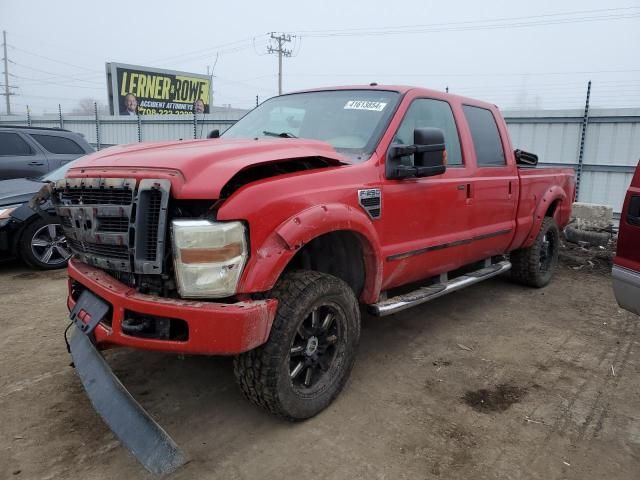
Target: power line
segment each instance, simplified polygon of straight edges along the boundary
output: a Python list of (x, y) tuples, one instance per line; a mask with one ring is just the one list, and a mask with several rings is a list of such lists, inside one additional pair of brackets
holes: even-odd
[(53, 77), (41, 79), (39, 80), (55, 80), (59, 78), (66, 78), (70, 80), (97, 85), (102, 85), (102, 83), (97, 81), (93, 81), (70, 75), (56, 73), (45, 70), (40, 69), (33, 67), (17, 62), (10, 62), (18, 66), (35, 72), (44, 73), (49, 75), (53, 75)]
[(102, 89), (97, 86), (77, 85), (62, 81), (55, 81), (44, 79), (39, 79), (30, 77), (26, 77), (21, 75), (11, 75), (12, 77), (28, 81), (32, 83), (23, 83), (22, 86), (31, 86), (44, 84), (48, 84), (55, 85), (72, 88), (79, 88), (92, 90), (96, 91)]
[[(20, 52), (56, 63), (58, 63), (73, 67), (77, 69), (84, 70), (88, 72), (95, 73), (97, 74), (100, 71), (91, 69), (73, 64), (57, 59), (56, 59), (20, 48), (12, 45), (11, 48)], [(103, 74), (103, 72), (100, 73)]]
[[(310, 37), (370, 36), (426, 33), (446, 31), (480, 30), (501, 28), (524, 27), (542, 25), (552, 25), (566, 23), (579, 23), (587, 21), (595, 21), (634, 18), (640, 16), (640, 7), (634, 5), (633, 7), (587, 10), (550, 14), (500, 18), (496, 19), (414, 25), (406, 25), (390, 27), (370, 28), (364, 27), (358, 28), (297, 31), (299, 35)], [(606, 12), (620, 12), (616, 13), (605, 14)], [(552, 18), (554, 17), (567, 17), (565, 18)], [(621, 13), (625, 10), (629, 13)]]

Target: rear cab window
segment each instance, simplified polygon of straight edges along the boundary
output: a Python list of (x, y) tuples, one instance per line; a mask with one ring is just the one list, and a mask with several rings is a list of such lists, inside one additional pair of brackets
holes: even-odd
[(10, 132), (0, 132), (0, 156), (29, 156), (35, 153), (32, 148), (19, 134)]
[(506, 165), (506, 159), (502, 141), (495, 118), (492, 112), (485, 108), (467, 105), (463, 105), (463, 109), (471, 134), (476, 155), (477, 167), (500, 167)]
[(68, 138), (60, 136), (37, 134), (31, 134), (32, 138), (38, 142), (47, 152), (54, 154), (83, 154), (86, 152), (76, 142)]

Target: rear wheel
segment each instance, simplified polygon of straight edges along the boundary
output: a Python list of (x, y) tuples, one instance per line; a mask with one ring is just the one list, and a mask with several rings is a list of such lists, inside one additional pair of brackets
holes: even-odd
[(65, 267), (71, 255), (62, 227), (54, 216), (50, 218), (40, 218), (26, 227), (21, 236), (18, 247), (22, 259), (31, 267), (41, 269), (55, 269)]
[(550, 217), (545, 217), (535, 241), (531, 247), (517, 250), (511, 253), (510, 260), (512, 264), (511, 275), (512, 279), (518, 282), (526, 285), (540, 288), (546, 286), (550, 281), (557, 267), (560, 242), (560, 236), (558, 227), (554, 219)]
[(333, 276), (311, 271), (299, 271), (288, 274), (281, 280), (272, 293), (279, 300), (278, 310), (267, 343), (235, 358), (234, 369), (239, 386), (248, 399), (275, 414), (291, 420), (299, 420), (312, 417), (327, 407), (341, 391), (348, 378), (353, 365), (360, 334), (360, 316), (358, 303), (352, 290), (345, 282)]

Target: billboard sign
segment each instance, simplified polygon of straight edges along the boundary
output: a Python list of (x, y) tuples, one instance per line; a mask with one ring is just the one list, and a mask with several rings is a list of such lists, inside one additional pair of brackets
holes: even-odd
[(186, 114), (201, 113), (209, 113), (211, 94), (210, 76), (205, 75), (116, 63), (107, 63), (106, 68), (110, 110), (112, 115), (138, 115)]

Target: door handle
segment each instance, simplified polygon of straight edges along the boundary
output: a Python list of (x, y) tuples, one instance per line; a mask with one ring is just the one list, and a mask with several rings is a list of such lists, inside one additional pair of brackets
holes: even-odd
[(457, 190), (460, 190), (461, 191), (466, 189), (466, 184), (462, 184), (457, 186)]
[(42, 166), (45, 164), (42, 162), (33, 161), (28, 163), (30, 164), (28, 165), (35, 166)]

